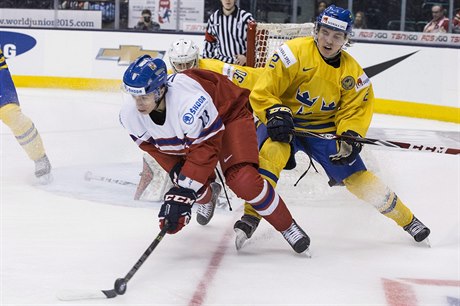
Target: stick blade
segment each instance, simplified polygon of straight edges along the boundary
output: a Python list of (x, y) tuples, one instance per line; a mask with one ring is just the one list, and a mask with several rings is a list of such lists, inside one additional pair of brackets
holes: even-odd
[(62, 290), (57, 293), (57, 298), (62, 301), (88, 300), (95, 299), (104, 299), (113, 298), (117, 296), (117, 295), (114, 289), (109, 290), (79, 289), (69, 289), (65, 290)]

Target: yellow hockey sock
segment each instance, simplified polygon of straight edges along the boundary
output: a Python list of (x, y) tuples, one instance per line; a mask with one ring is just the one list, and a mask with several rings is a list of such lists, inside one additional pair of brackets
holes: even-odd
[(17, 140), (31, 160), (35, 161), (45, 156), (45, 151), (42, 140), (31, 119), (24, 115), (18, 105), (13, 103), (9, 103), (0, 108), (0, 119), (10, 128)]
[(403, 227), (409, 224), (413, 218), (413, 214), (408, 207), (404, 205), (397, 195), (384, 184), (379, 178), (369, 171), (360, 171), (352, 175), (344, 180), (345, 185), (349, 191), (362, 200), (367, 202), (374, 206), (379, 212), (395, 221), (399, 226)]

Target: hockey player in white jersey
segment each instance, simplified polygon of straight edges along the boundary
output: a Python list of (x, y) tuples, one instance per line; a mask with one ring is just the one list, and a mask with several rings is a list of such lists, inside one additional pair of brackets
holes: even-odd
[(182, 229), (189, 221), (193, 204), (207, 203), (211, 194), (209, 184), (213, 179), (214, 167), (220, 161), (227, 184), (237, 196), (251, 204), (257, 212), (279, 231), (297, 253), (301, 253), (307, 250), (310, 244), (309, 236), (296, 224), (284, 202), (274, 189), (258, 172), (258, 154), (256, 134), (252, 113), (247, 109), (249, 92), (234, 85), (225, 76), (201, 69), (191, 69), (179, 74), (167, 75), (164, 60), (144, 55), (131, 64), (126, 71), (123, 78), (124, 90), (127, 94), (120, 113), (120, 121), (135, 142), (143, 150), (149, 153), (169, 173), (174, 185), (165, 195), (159, 214), (160, 228), (168, 227), (168, 233), (173, 234)]

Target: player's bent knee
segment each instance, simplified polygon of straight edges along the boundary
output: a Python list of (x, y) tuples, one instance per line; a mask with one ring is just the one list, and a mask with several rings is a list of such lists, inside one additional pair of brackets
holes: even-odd
[(343, 180), (343, 182), (349, 191), (356, 195), (357, 197), (361, 198), (365, 198), (372, 194), (381, 194), (386, 193), (386, 186), (381, 182), (377, 176), (376, 176), (370, 171), (364, 170), (366, 171), (359, 171), (351, 175), (347, 178)]
[(264, 181), (260, 175), (255, 167), (251, 164), (239, 164), (232, 167), (226, 171), (226, 182), (230, 189), (240, 198), (246, 200), (250, 200), (258, 196), (262, 190), (264, 186)]
[(290, 145), (286, 143), (276, 142), (269, 139), (263, 144), (260, 150), (259, 156), (260, 160), (259, 162), (261, 167), (265, 168), (269, 166), (278, 168), (283, 169), (287, 162), (290, 156)]

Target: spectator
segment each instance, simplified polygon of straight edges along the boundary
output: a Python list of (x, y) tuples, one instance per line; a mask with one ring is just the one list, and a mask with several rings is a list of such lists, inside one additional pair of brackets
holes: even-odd
[(254, 20), (252, 14), (235, 6), (235, 0), (221, 0), (222, 7), (214, 12), (209, 18), (205, 34), (205, 43), (203, 53), (203, 58), (214, 58), (230, 64), (246, 65), (247, 37), (247, 30), (249, 22)]
[(432, 13), (433, 19), (424, 27), (423, 32), (428, 33), (437, 33), (442, 32), (444, 33), (448, 31), (449, 21), (449, 20), (445, 15), (442, 5), (433, 5), (432, 9)]
[(317, 10), (315, 16), (312, 17), (311, 22), (315, 23), (317, 18), (328, 6), (328, 5), (327, 1), (319, 1), (317, 4)]
[(355, 15), (353, 27), (355, 29), (365, 29), (367, 28), (367, 24), (366, 19), (364, 12), (360, 11), (357, 11)]
[(452, 32), (457, 34), (460, 33), (460, 8), (459, 8), (457, 9), (456, 10), (454, 18), (453, 16), (452, 27)]
[(159, 31), (160, 29), (160, 25), (156, 22), (152, 21), (152, 14), (150, 10), (148, 9), (144, 9), (141, 14), (141, 19), (134, 28), (134, 29), (138, 30), (149, 31)]

